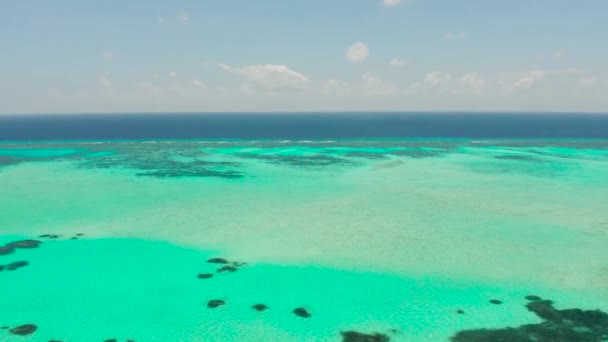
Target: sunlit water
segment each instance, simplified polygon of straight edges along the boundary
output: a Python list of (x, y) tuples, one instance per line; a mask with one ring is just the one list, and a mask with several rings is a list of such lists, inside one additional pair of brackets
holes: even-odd
[[(524, 296), (533, 294), (554, 300), (557, 308), (608, 309), (608, 140), (480, 141), (437, 139), (427, 140), (265, 141), (95, 141), (74, 143), (5, 143), (0, 145), (0, 245), (24, 239), (44, 241), (37, 249), (19, 249), (0, 257), (0, 265), (24, 260), (30, 264), (13, 271), (0, 271), (0, 326), (13, 327), (30, 323), (38, 328), (33, 334), (21, 337), (0, 329), (1, 341), (102, 341), (110, 339), (144, 341), (341, 341), (343, 331), (384, 334), (392, 341), (447, 341), (459, 331), (482, 328), (492, 329), (541, 322), (539, 317), (526, 309)], [(205, 262), (213, 256), (246, 263), (234, 272), (216, 272), (222, 265)], [(303, 307), (312, 315), (308, 318), (298, 317), (292, 310)], [(227, 304), (208, 309), (207, 302), (218, 298)], [(269, 309), (260, 313), (250, 306), (264, 303)], [(199, 273), (213, 273), (212, 279), (198, 279)], [(58, 234), (57, 238), (37, 237), (44, 234)]]

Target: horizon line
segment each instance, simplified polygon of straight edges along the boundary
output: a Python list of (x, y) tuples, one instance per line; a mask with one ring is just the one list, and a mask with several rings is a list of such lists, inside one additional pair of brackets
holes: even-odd
[(5, 116), (16, 116), (71, 115), (149, 115), (172, 114), (178, 115), (182, 114), (193, 115), (226, 114), (284, 114), (288, 115), (293, 114), (554, 114), (558, 115), (562, 114), (581, 114), (608, 115), (608, 111), (515, 111), (493, 110), (397, 110), (339, 110), (317, 111), (277, 111), (271, 111), (151, 111), (99, 112), (32, 112), (4, 113), (0, 112), (0, 117)]

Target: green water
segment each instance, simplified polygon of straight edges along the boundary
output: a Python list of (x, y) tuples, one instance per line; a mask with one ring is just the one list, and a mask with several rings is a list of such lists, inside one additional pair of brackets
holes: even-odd
[[(0, 244), (45, 234), (62, 234), (59, 239), (45, 239), (38, 249), (22, 249), (0, 257), (0, 265), (26, 259), (31, 264), (18, 270), (0, 272), (0, 292), (5, 295), (0, 311), (0, 327), (34, 323), (39, 329), (25, 338), (0, 330), (1, 341), (102, 341), (112, 338), (141, 341), (340, 341), (340, 331), (381, 332), (396, 341), (446, 341), (458, 331), (477, 328), (499, 328), (541, 321), (524, 307), (524, 296), (532, 294), (555, 300), (558, 307), (608, 310), (608, 164), (608, 141), (530, 141), (356, 140), (336, 142), (210, 141), (34, 143), (0, 145)], [(214, 273), (218, 266), (205, 261), (216, 256), (249, 263), (234, 273)], [(313, 316), (302, 319), (291, 312), (296, 307), (306, 307)], [(210, 310), (205, 304), (212, 299), (226, 300), (227, 305)], [(250, 306), (262, 302), (270, 307), (266, 312), (256, 312)], [(210, 279), (197, 279), (200, 272), (216, 274)], [(488, 304), (489, 299), (500, 299), (503, 305)], [(77, 232), (85, 235), (71, 241)]]

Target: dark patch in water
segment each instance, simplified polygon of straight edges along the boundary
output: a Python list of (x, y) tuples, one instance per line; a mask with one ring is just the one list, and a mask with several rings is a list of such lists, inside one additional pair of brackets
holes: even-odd
[(353, 165), (354, 162), (346, 159), (337, 157), (335, 156), (319, 154), (299, 156), (273, 155), (250, 154), (240, 153), (235, 155), (241, 158), (261, 160), (273, 163), (291, 165), (291, 166), (308, 167), (320, 167), (336, 165)]
[(29, 249), (38, 248), (39, 244), (43, 242), (36, 240), (20, 240), (22, 241), (17, 241), (9, 243), (4, 246), (0, 247), (0, 255), (5, 255), (12, 254), (17, 249)]
[(207, 260), (208, 263), (225, 264), (229, 263), (227, 259), (223, 258), (212, 258)]
[[(137, 176), (161, 178), (171, 178), (194, 177), (198, 178), (211, 177), (216, 177), (228, 179), (236, 179), (244, 176), (241, 172), (234, 170), (240, 164), (232, 162), (210, 161), (200, 160), (208, 154), (200, 152), (200, 144), (192, 143), (167, 144), (127, 143), (113, 143), (112, 147), (116, 153), (90, 158), (84, 158), (80, 157), (77, 161), (81, 167), (92, 168), (125, 168), (135, 170)], [(91, 149), (95, 149), (94, 145), (90, 145)]]
[(533, 156), (527, 155), (498, 155), (493, 157), (496, 159), (503, 160), (524, 161), (542, 162), (542, 160)]
[(354, 158), (363, 158), (367, 159), (376, 160), (386, 159), (389, 157), (385, 154), (381, 153), (360, 152), (350, 152), (344, 154), (345, 157)]
[(423, 158), (440, 157), (446, 154), (449, 150), (420, 150), (412, 149), (410, 150), (401, 150), (390, 152), (391, 155), (408, 157), (413, 158)]
[(230, 272), (235, 272), (239, 269), (238, 268), (233, 266), (227, 265), (222, 267), (217, 270), (217, 273)]
[(490, 301), (489, 299), (489, 303), (497, 305), (503, 304), (503, 302), (499, 300), (495, 299), (491, 299)]
[(311, 317), (311, 315), (309, 311), (305, 308), (300, 307), (293, 310), (293, 313), (298, 316), (303, 318), (307, 318)]
[(10, 333), (15, 335), (24, 336), (32, 334), (37, 330), (37, 326), (33, 324), (26, 324), (24, 325), (18, 326), (10, 329), (9, 331)]
[(235, 171), (218, 171), (206, 169), (187, 170), (181, 169), (165, 169), (161, 170), (157, 170), (136, 173), (137, 176), (153, 177), (160, 178), (169, 178), (192, 177), (215, 177), (231, 179), (235, 179), (242, 178), (243, 174), (239, 172)]
[(225, 305), (227, 303), (223, 300), (211, 300), (207, 303), (207, 307), (210, 308), (217, 308), (217, 307)]
[(367, 334), (354, 331), (346, 331), (341, 333), (343, 342), (387, 342), (391, 340), (388, 335), (377, 333), (371, 334)]
[(460, 309), (459, 309), (456, 311), (457, 313), (463, 315), (461, 314), (465, 314), (464, 310)]
[(198, 279), (208, 279), (213, 277), (213, 274), (207, 273), (201, 273), (198, 275)]
[[(466, 330), (459, 332), (450, 339), (454, 342), (494, 342), (498, 341), (511, 342), (602, 342), (608, 340), (608, 314), (599, 310), (590, 310), (572, 309), (558, 310), (553, 307), (553, 302), (549, 300), (533, 300), (525, 306), (528, 310), (534, 313), (543, 320), (541, 323), (524, 325), (514, 328)], [(536, 298), (538, 296), (529, 296)]]
[(41, 238), (44, 238), (55, 239), (60, 237), (62, 235), (52, 234), (43, 234), (38, 236)]
[(0, 156), (0, 168), (2, 167), (14, 165), (17, 165), (21, 163), (21, 161), (15, 158), (6, 156)]
[(260, 312), (264, 311), (268, 309), (268, 306), (264, 304), (256, 304), (252, 306), (253, 309)]
[(541, 299), (541, 297), (534, 295), (529, 295), (525, 296), (525, 299), (531, 301), (540, 301)]
[(29, 265), (29, 262), (25, 261), (18, 261), (5, 265), (4, 268), (8, 271), (13, 271), (18, 269)]

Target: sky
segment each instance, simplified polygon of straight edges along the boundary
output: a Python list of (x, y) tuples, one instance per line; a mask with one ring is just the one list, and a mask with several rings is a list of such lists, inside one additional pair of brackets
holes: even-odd
[(0, 4), (0, 113), (172, 112), (265, 111), (560, 111), (608, 112), (608, 0), (234, 0), (112, 0), (96, 1), (74, 0), (2, 0)]

